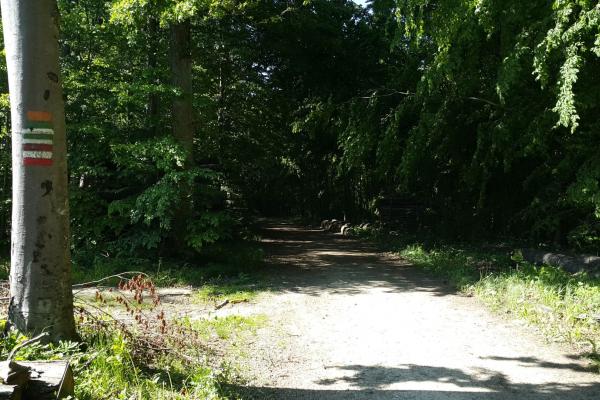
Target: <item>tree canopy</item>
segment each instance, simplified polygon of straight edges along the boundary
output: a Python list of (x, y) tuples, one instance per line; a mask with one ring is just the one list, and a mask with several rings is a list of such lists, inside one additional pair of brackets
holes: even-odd
[[(211, 245), (235, 237), (241, 215), (253, 212), (268, 215), (299, 215), (314, 219), (322, 217), (375, 218), (378, 199), (390, 197), (406, 198), (425, 206), (425, 229), (462, 238), (511, 235), (538, 242), (549, 241), (583, 250), (600, 250), (600, 74), (600, 5), (592, 0), (371, 0), (364, 6), (348, 0), (58, 0), (61, 16), (61, 46), (66, 105), (73, 246), (80, 260), (111, 256), (141, 257), (150, 254), (170, 254), (182, 201), (194, 205), (185, 221), (184, 244), (193, 253), (206, 251)], [(171, 79), (169, 52), (174, 43), (168, 29), (180, 23), (189, 23), (192, 90), (193, 165), (186, 165), (186, 151), (172, 134), (174, 122), (173, 101), (184, 95)], [(5, 66), (0, 64), (0, 101), (2, 197), (0, 213), (3, 244), (9, 241), (10, 183), (10, 125)]]

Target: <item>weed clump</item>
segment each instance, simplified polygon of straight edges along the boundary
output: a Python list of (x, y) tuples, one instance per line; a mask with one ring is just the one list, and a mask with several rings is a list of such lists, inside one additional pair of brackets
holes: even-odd
[[(216, 363), (211, 349), (203, 338), (201, 331), (193, 326), (170, 322), (164, 312), (158, 308), (160, 302), (155, 285), (146, 275), (138, 274), (128, 278), (123, 277), (115, 289), (108, 289), (108, 294), (98, 291), (91, 302), (78, 298), (76, 302), (77, 323), (82, 343), (64, 342), (57, 344), (46, 344), (34, 343), (17, 350), (14, 360), (69, 360), (76, 379), (76, 398), (81, 400), (112, 399), (200, 399), (218, 400), (223, 398), (222, 384), (233, 379), (232, 369), (228, 365)], [(6, 358), (13, 349), (28, 338), (15, 330), (8, 330), (0, 340), (0, 357)], [(106, 306), (114, 303), (120, 306), (120, 313)]]

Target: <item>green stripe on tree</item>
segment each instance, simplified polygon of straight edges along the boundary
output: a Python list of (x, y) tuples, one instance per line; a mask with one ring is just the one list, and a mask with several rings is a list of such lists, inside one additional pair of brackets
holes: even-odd
[(26, 124), (26, 128), (29, 129), (43, 128), (44, 129), (52, 129), (53, 127), (52, 123), (51, 122), (37, 121), (28, 121)]
[(51, 140), (53, 139), (53, 135), (51, 134), (44, 134), (30, 133), (26, 133), (22, 136), (26, 139), (34, 139)]

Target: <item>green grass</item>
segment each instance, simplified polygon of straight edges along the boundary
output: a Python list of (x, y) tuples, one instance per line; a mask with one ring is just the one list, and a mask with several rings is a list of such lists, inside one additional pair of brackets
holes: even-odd
[[(130, 271), (136, 271), (146, 274), (157, 287), (193, 286), (197, 289), (192, 300), (198, 303), (218, 303), (227, 300), (234, 303), (250, 301), (267, 289), (265, 285), (265, 276), (261, 269), (264, 255), (261, 249), (253, 242), (231, 243), (210, 256), (212, 261), (201, 265), (177, 264), (172, 261), (158, 260), (154, 265), (148, 260), (106, 260), (87, 267), (75, 266), (74, 271), (74, 282), (79, 283), (94, 282), (107, 277)], [(102, 281), (103, 286), (115, 286), (121, 279), (117, 277), (106, 281)], [(109, 305), (113, 304), (110, 293), (106, 298)]]
[(221, 280), (217, 280), (204, 284), (194, 295), (194, 301), (201, 303), (213, 302), (218, 303), (227, 300), (232, 303), (245, 302), (255, 299), (258, 295), (267, 289), (260, 280), (257, 280), (255, 276), (241, 274), (232, 279)]
[(200, 364), (192, 366), (183, 364), (178, 360), (171, 358), (165, 358), (162, 362), (159, 369), (151, 369), (146, 366), (140, 367), (134, 361), (127, 341), (118, 335), (114, 335), (96, 343), (84, 354), (80, 354), (82, 358), (78, 364), (91, 362), (88, 367), (79, 370), (76, 374), (76, 398), (83, 400), (102, 399), (106, 398), (119, 399), (222, 399), (219, 388), (222, 377), (215, 375), (211, 369)]
[[(133, 353), (132, 344), (118, 332), (83, 332), (88, 347), (83, 351), (78, 344), (64, 342), (58, 345), (50, 345), (32, 344), (17, 352), (15, 360), (38, 360), (69, 359), (75, 375), (75, 397), (80, 400), (124, 399), (217, 400), (226, 399), (221, 390), (222, 384), (231, 380), (228, 369), (224, 367), (217, 371), (201, 363), (183, 363), (175, 356), (165, 356), (160, 359), (159, 365), (146, 364), (137, 360)], [(11, 330), (0, 341), (0, 356), (3, 360), (15, 345), (27, 338)]]
[(216, 317), (213, 319), (204, 319), (187, 323), (196, 331), (199, 332), (200, 336), (206, 339), (210, 339), (216, 337), (222, 340), (237, 339), (249, 334), (254, 336), (258, 329), (266, 325), (267, 321), (267, 316), (262, 314), (247, 316), (232, 315), (224, 317)]
[[(186, 349), (198, 362), (186, 361), (172, 354), (166, 354), (159, 359), (145, 359), (136, 355), (135, 345), (117, 329), (111, 330), (88, 330), (84, 328), (82, 334), (85, 344), (85, 352), (78, 344), (64, 343), (58, 346), (36, 344), (28, 346), (17, 354), (17, 359), (70, 359), (76, 376), (76, 398), (81, 400), (112, 399), (199, 399), (218, 400), (230, 398), (224, 391), (225, 384), (239, 379), (237, 373), (231, 365), (213, 358), (200, 349)], [(262, 271), (263, 254), (255, 243), (242, 242), (225, 245), (202, 258), (204, 262), (196, 264), (178, 262), (174, 260), (120, 259), (103, 259), (87, 264), (76, 256), (73, 271), (75, 283), (90, 282), (127, 271), (139, 271), (147, 274), (158, 287), (185, 286), (199, 287), (195, 301), (219, 301), (226, 298), (232, 302), (252, 300), (264, 288)], [(199, 336), (219, 347), (219, 340), (227, 348), (253, 334), (266, 323), (266, 317), (261, 315), (248, 317), (233, 316), (191, 323), (185, 328), (195, 331)], [(0, 337), (0, 356), (3, 360), (13, 346), (26, 339), (14, 331)], [(121, 306), (114, 300), (115, 294), (102, 293), (106, 300), (105, 304), (91, 298), (97, 307), (108, 308)], [(8, 260), (1, 260), (0, 265), (0, 279), (8, 278)], [(119, 278), (101, 283), (107, 286), (118, 284)], [(184, 337), (179, 339), (180, 344), (187, 342)], [(152, 307), (142, 303), (141, 309)], [(215, 363), (221, 364), (215, 368)]]
[(595, 319), (600, 317), (600, 281), (584, 274), (571, 275), (559, 268), (548, 266), (535, 266), (523, 261), (517, 251), (512, 257), (508, 250), (500, 251), (471, 245), (425, 244), (417, 242), (413, 236), (391, 238), (376, 232), (368, 236), (388, 249), (395, 252), (413, 264), (424, 269), (441, 278), (461, 291), (476, 296), (481, 299), (493, 310), (501, 314), (524, 320), (541, 332), (547, 340), (565, 342), (590, 350), (590, 360), (594, 362), (600, 372), (600, 358), (597, 353), (600, 342), (600, 322)]
[[(130, 271), (140, 272), (148, 275), (157, 287), (207, 286), (226, 286), (226, 282), (236, 285), (257, 284), (263, 279), (261, 269), (264, 264), (264, 255), (262, 250), (255, 241), (240, 241), (217, 245), (198, 259), (203, 261), (195, 263), (168, 259), (121, 258), (97, 257), (89, 261), (80, 255), (73, 257), (72, 277), (75, 284), (94, 282), (104, 278)], [(6, 258), (0, 258), (0, 280), (8, 279), (10, 259)], [(101, 283), (105, 286), (116, 285), (119, 281), (119, 277)]]
[[(171, 322), (173, 328), (166, 343), (177, 343), (173, 352), (162, 350), (146, 354), (143, 346), (119, 328), (108, 326), (104, 328), (87, 320), (78, 327), (85, 345), (63, 341), (59, 345), (34, 343), (16, 352), (15, 360), (48, 360), (69, 359), (75, 375), (75, 398), (82, 400), (116, 399), (199, 400), (222, 400), (238, 398), (227, 389), (231, 383), (240, 383), (239, 371), (225, 358), (216, 358), (211, 349), (216, 346), (229, 352), (267, 323), (267, 317), (263, 314), (248, 316), (231, 316), (193, 321), (186, 319)], [(11, 329), (0, 337), (0, 359), (5, 359), (12, 349), (28, 338)], [(212, 343), (208, 348), (197, 343)], [(154, 333), (147, 330), (148, 338), (152, 338)], [(193, 331), (195, 340), (189, 340)], [(180, 357), (185, 352), (186, 358)]]
[(460, 249), (449, 247), (443, 247), (426, 250), (422, 245), (416, 244), (410, 244), (397, 250), (398, 254), (415, 265), (425, 268), (446, 279), (459, 289), (464, 289), (469, 285), (477, 281), (480, 276), (480, 265), (484, 265), (485, 262), (494, 262), (480, 253), (473, 253)]
[(482, 299), (493, 309), (522, 318), (537, 326), (548, 338), (557, 341), (564, 341), (576, 344), (591, 344), (594, 349), (600, 341), (600, 323), (592, 317), (596, 316), (600, 317), (600, 282), (581, 276), (572, 276), (560, 269), (548, 266), (536, 267), (522, 262), (517, 270), (510, 272), (487, 276), (472, 285), (473, 292)]

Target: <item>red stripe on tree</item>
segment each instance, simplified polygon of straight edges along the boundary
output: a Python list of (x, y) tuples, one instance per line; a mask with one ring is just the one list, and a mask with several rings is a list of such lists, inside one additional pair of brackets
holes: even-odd
[(28, 151), (52, 151), (53, 149), (53, 145), (47, 144), (42, 144), (26, 143), (28, 144), (23, 144), (23, 150)]
[(28, 120), (33, 121), (51, 122), (52, 120), (52, 115), (50, 112), (40, 111), (29, 111), (28, 110), (27, 115)]
[(23, 160), (23, 164), (27, 166), (50, 166), (54, 163), (52, 159), (32, 158), (24, 158)]

